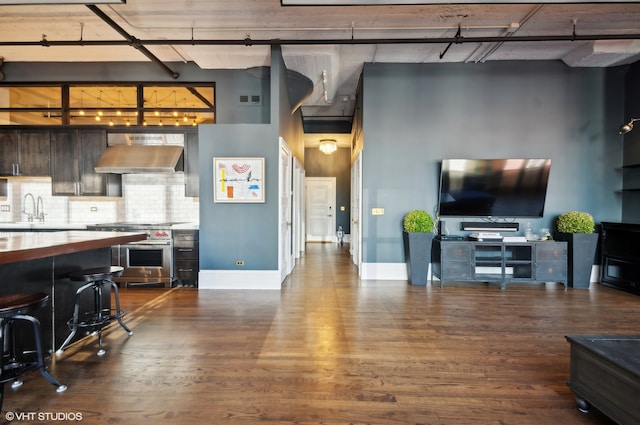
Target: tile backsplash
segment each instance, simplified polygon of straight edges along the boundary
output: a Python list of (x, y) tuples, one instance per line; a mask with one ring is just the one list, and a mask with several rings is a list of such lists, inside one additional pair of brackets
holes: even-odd
[[(44, 206), (45, 222), (58, 223), (88, 224), (125, 221), (138, 222), (199, 222), (199, 198), (185, 197), (184, 173), (173, 174), (125, 174), (122, 179), (123, 189), (123, 197), (104, 197), (52, 196), (51, 178), (30, 178), (26, 177), (8, 178), (6, 197), (0, 198), (0, 222), (10, 222), (27, 221), (27, 215), (23, 213), (26, 194), (31, 193), (36, 201), (41, 196)], [(30, 196), (26, 207), (29, 212), (32, 208)]]

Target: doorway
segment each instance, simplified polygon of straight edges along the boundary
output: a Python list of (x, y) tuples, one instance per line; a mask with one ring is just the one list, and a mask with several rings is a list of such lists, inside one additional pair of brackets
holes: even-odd
[(283, 281), (292, 270), (294, 265), (292, 253), (292, 199), (294, 195), (292, 192), (292, 154), (290, 149), (283, 138), (280, 138), (280, 165), (279, 169), (280, 173), (279, 189), (280, 197), (279, 208), (280, 226), (279, 267), (281, 274), (281, 281)]
[(362, 189), (361, 180), (361, 174), (362, 168), (361, 155), (359, 152), (351, 168), (351, 224), (350, 229), (351, 233), (350, 244), (350, 252), (354, 263), (360, 270), (361, 258), (360, 218), (361, 216), (361, 201), (360, 203)]
[(336, 242), (336, 177), (306, 177), (305, 182), (306, 216), (306, 242)]

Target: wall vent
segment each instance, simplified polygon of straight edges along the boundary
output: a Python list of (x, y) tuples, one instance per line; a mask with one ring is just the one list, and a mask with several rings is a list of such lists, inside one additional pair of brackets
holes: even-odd
[(244, 94), (239, 96), (239, 101), (240, 105), (253, 106), (262, 104), (261, 103), (261, 96), (259, 95), (244, 95)]

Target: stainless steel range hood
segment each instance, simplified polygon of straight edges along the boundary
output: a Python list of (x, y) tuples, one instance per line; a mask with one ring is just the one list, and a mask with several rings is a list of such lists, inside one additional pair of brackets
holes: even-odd
[[(94, 169), (98, 173), (113, 173), (117, 174), (138, 173), (173, 173), (183, 170), (183, 146), (178, 144), (167, 144), (166, 135), (123, 134), (110, 134), (107, 148), (97, 162)], [(176, 137), (185, 135), (172, 135)], [(175, 140), (168, 140), (174, 143)]]

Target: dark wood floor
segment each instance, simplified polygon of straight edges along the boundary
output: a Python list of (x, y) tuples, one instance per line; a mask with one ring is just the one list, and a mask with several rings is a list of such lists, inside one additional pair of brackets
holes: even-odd
[[(45, 412), (61, 415), (80, 413), (84, 424), (229, 424), (262, 422), (276, 424), (612, 424), (596, 410), (584, 415), (577, 410), (574, 396), (568, 388), (569, 348), (565, 334), (639, 334), (640, 297), (597, 285), (590, 290), (563, 290), (562, 285), (512, 284), (504, 291), (493, 285), (453, 283), (444, 287), (414, 287), (400, 281), (360, 281), (345, 246), (311, 243), (281, 292), (142, 288), (123, 289), (121, 294), (134, 335), (130, 337), (118, 327), (109, 327), (106, 338), (107, 355), (97, 358), (94, 340), (75, 346), (53, 361), (49, 369), (70, 388), (60, 395), (36, 373), (29, 374), (18, 391), (7, 388), (2, 416), (7, 412)], [(17, 423), (50, 423), (45, 421), (13, 421)]]

